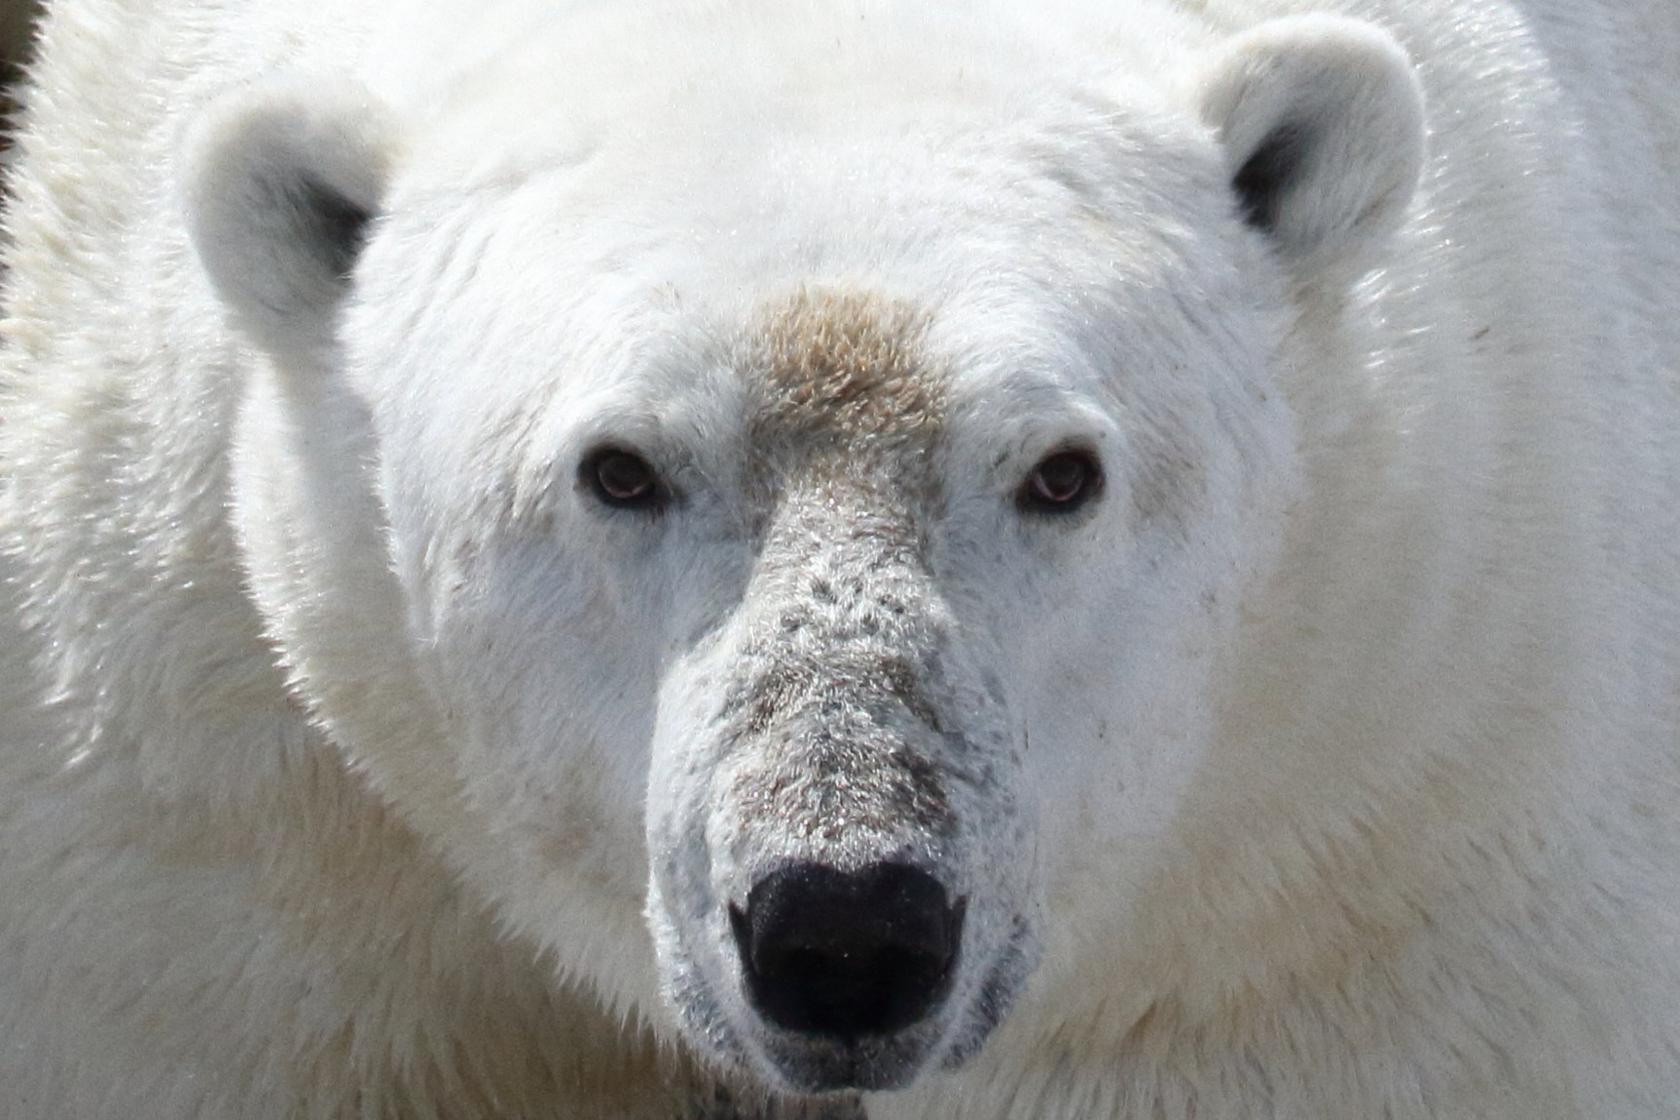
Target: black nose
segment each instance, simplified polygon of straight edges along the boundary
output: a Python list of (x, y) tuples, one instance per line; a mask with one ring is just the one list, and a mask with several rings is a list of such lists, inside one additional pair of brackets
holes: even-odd
[(957, 956), (963, 920), (964, 903), (951, 904), (943, 887), (930, 875), (901, 863), (879, 863), (851, 873), (814, 863), (796, 863), (772, 874), (751, 888), (745, 912), (731, 904), (730, 919), (743, 964), (750, 998), (761, 1014), (781, 1028), (806, 1034), (849, 1038), (895, 1032), (922, 1020), (946, 994)]

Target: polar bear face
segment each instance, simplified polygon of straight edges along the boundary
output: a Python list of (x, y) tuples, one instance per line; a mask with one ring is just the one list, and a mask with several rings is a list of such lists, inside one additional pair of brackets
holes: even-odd
[(753, 74), (719, 100), (760, 109), (709, 131), (706, 103), (673, 118), (629, 100), (638, 128), (566, 127), (509, 155), (481, 150), (499, 95), (481, 91), (423, 129), (350, 90), (299, 83), (248, 92), (210, 115), (193, 140), (187, 198), (196, 245), (237, 322), (267, 356), (236, 439), (237, 511), (255, 596), (304, 700), (340, 748), (505, 918), (623, 1010), (670, 1009), (697, 1050), (787, 1092), (895, 1088), (976, 1052), (1041, 960), (1060, 967), (1118, 927), (1158, 858), (1211, 733), (1222, 650), (1247, 589), (1266, 577), (1295, 477), (1286, 334), (1296, 294), (1336, 280), (1403, 206), (1420, 159), (1417, 90), (1397, 47), (1364, 25), (1314, 19), (1265, 26), (1150, 80), (1024, 96), (1014, 83), (971, 91), (943, 72), (893, 86), (881, 103), (845, 110), (846, 72), (800, 86)]

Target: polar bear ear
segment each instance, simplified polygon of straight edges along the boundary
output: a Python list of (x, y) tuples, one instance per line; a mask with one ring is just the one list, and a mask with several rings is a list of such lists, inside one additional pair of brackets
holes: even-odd
[(1268, 21), (1227, 41), (1201, 73), (1197, 91), (1201, 116), (1225, 149), (1228, 174), (1245, 220), (1268, 235), (1297, 276), (1311, 278), (1332, 267), (1364, 262), (1367, 252), (1398, 224), (1420, 178), (1425, 152), (1424, 96), (1408, 55), (1388, 33), (1363, 21), (1327, 15), (1309, 15)]
[(215, 289), (256, 342), (277, 353), (318, 354), (331, 342), (334, 320), (370, 224), (380, 206), (394, 151), (396, 130), (387, 111), (359, 86), (292, 80), (264, 84), (213, 104), (190, 132), (184, 154), (183, 194), (191, 238)]

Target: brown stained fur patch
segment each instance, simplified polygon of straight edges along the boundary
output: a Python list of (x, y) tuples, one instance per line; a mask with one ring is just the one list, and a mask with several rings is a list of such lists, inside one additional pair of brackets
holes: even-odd
[(765, 397), (752, 427), (753, 445), (775, 470), (784, 472), (823, 462), (834, 468), (853, 455), (897, 468), (921, 466), (916, 474), (927, 475), (925, 464), (944, 427), (944, 380), (928, 365), (923, 348), (927, 316), (913, 306), (868, 294), (828, 289), (803, 289), (765, 311), (755, 334)]

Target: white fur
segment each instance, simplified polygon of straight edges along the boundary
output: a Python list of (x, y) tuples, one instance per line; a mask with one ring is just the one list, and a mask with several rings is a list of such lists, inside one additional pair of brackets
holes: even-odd
[[(22, 1117), (661, 1117), (704, 1115), (721, 1080), (753, 1118), (788, 1084), (737, 985), (722, 909), (778, 858), (913, 858), (971, 901), (961, 971), (909, 1087), (863, 1100), (870, 1120), (1341, 1117), (1664, 1118), (1680, 1097), (1680, 408), (1679, 17), (1665, 0), (1271, 0), (930, 4), (540, 2), (59, 0), (48, 19), (9, 206), (0, 445), (0, 1113)], [(753, 495), (754, 318), (794, 291), (865, 293), (919, 313), (925, 362), (942, 380), (936, 511), (915, 514), (918, 549), (898, 548), (893, 487), (877, 506), (793, 488), (768, 506)], [(879, 815), (866, 782), (824, 818), (784, 801), (768, 826), (736, 794), (768, 767), (822, 793), (785, 739), (737, 743), (720, 698), (793, 651), (818, 663), (906, 650), (949, 737), (936, 739), (861, 687), (838, 692), (831, 718), (871, 750), (921, 752), (949, 791), (950, 831)], [(576, 480), (579, 458), (605, 439), (642, 449), (685, 498), (654, 520), (602, 512)], [(1071, 441), (1103, 457), (1102, 499), (1066, 525), (1024, 520), (1012, 497), (1037, 460)], [(286, 193), (306, 180), (379, 215), (349, 279)], [(1245, 225), (1229, 179), (1288, 122), (1305, 144), (1269, 223)], [(977, 1029), (989, 964), (1021, 990), (994, 1033)], [(810, 610), (809, 647), (780, 629), (792, 609)], [(812, 596), (857, 574), (857, 601)], [(898, 598), (897, 622), (857, 603)]]
[(1234, 176), (1279, 129), (1289, 130), (1303, 149), (1301, 169), (1279, 198), (1272, 234), (1281, 251), (1304, 276), (1341, 278), (1337, 264), (1370, 265), (1371, 244), (1404, 218), (1424, 157), (1424, 104), (1411, 61), (1392, 38), (1371, 25), (1347, 18), (1317, 14), (1270, 20), (1228, 41), (1218, 60), (1197, 73), (1202, 120), (1213, 128), (1227, 155), (1227, 170)]

